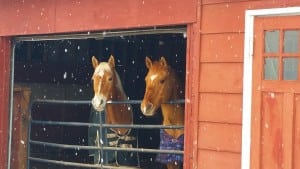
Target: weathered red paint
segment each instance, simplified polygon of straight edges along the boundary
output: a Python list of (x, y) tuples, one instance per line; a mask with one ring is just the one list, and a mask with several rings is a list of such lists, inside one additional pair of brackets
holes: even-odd
[(10, 38), (0, 37), (0, 168), (6, 168), (7, 164), (7, 154), (8, 132), (9, 112), (8, 114), (9, 106), (9, 96), (10, 86), (9, 88), (10, 82), (10, 52)]
[[(18, 1), (0, 0), (0, 20), (3, 22), (0, 25), (0, 47), (4, 50), (0, 54), (1, 58), (0, 63), (0, 113), (0, 137), (0, 148), (1, 152), (0, 157), (0, 168), (7, 168), (7, 149), (9, 113), (9, 85), (10, 69), (9, 65), (10, 61), (10, 48), (9, 37), (20, 35), (50, 34), (80, 32), (120, 29), (129, 29), (150, 27), (157, 26), (163, 26), (184, 25), (194, 23), (200, 19), (200, 12), (196, 13), (200, 8), (200, 4), (197, 5), (198, 0), (173, 1), (174, 0), (132, 0), (124, 1), (112, 0), (108, 1), (104, 0), (79, 0), (75, 1), (63, 0), (44, 0)], [(197, 62), (192, 62), (199, 57), (199, 45), (200, 25), (197, 23), (188, 26), (188, 43), (193, 46), (188, 53), (188, 66), (187, 71), (198, 73), (198, 66)], [(191, 156), (186, 156), (185, 168), (189, 168), (189, 166), (197, 166), (196, 160), (197, 152), (196, 146), (197, 140), (196, 131), (190, 132), (186, 129), (187, 133), (186, 142), (191, 144), (185, 150), (186, 154), (191, 152)], [(198, 96), (198, 90), (197, 79), (192, 76), (187, 76), (188, 84), (193, 82), (194, 86), (186, 87), (189, 91), (187, 95), (193, 102), (197, 102)], [(197, 112), (198, 106), (190, 102), (186, 110)], [(193, 121), (193, 128), (197, 128), (197, 117), (187, 118)], [(194, 94), (191, 98), (192, 92)]]
[[(50, 34), (80, 32), (120, 29), (131, 29), (158, 26), (187, 25), (186, 92), (186, 114), (184, 164), (185, 169), (196, 168), (203, 169), (220, 168), (227, 169), (240, 168), (241, 158), (240, 150), (241, 136), (241, 117), (242, 97), (243, 35), (245, 27), (245, 10), (250, 9), (275, 8), (300, 5), (299, 0), (223, 0), (187, 0), (183, 1), (165, 0), (129, 0), (120, 2), (119, 0), (79, 0), (75, 1), (63, 0), (33, 0), (17, 1), (1, 0), (0, 5), (0, 19), (2, 23), (0, 27), (0, 36), (8, 36), (38, 34)], [(4, 52), (0, 54), (0, 151), (0, 168), (6, 168), (7, 154), (7, 145), (9, 81), (9, 38), (2, 38), (0, 40), (0, 47)], [(216, 108), (210, 110), (210, 105), (217, 105), (223, 102), (213, 103), (217, 100), (222, 100), (226, 96), (226, 104), (234, 104), (234, 107), (225, 107), (220, 114)], [(231, 132), (233, 138), (220, 143), (220, 138), (226, 138), (227, 132)], [(217, 131), (224, 125), (232, 130), (223, 130), (223, 133)], [(212, 135), (207, 136), (205, 130), (214, 131)], [(295, 151), (295, 157), (300, 157), (299, 152)], [(295, 142), (300, 140), (297, 135)], [(232, 144), (236, 139), (238, 144)], [(297, 129), (295, 132), (300, 133)], [(231, 116), (227, 118), (223, 116)]]
[(6, 23), (0, 25), (0, 36), (15, 35), (63, 33), (104, 30), (136, 28), (168, 25), (179, 25), (196, 22), (196, 0), (176, 1), (176, 3), (172, 0), (130, 0), (126, 1), (112, 0), (78, 0), (74, 1), (66, 0), (46, 0), (16, 1), (2, 0), (0, 3), (0, 20)]
[[(184, 162), (184, 169), (194, 168), (198, 168), (198, 149), (194, 148), (198, 146), (198, 131), (193, 129), (198, 128), (198, 114), (199, 108), (198, 104), (199, 100), (199, 85), (200, 54), (200, 43), (201, 38), (200, 31), (200, 22), (196, 22), (188, 25), (187, 34), (187, 44), (186, 67), (186, 83), (185, 88), (186, 94), (185, 115), (185, 127)], [(201, 7), (201, 1), (197, 1), (197, 20), (199, 21), (201, 17), (202, 12)]]

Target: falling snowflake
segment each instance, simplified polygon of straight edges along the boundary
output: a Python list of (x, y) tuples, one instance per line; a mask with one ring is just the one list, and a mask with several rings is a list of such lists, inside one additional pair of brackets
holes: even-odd
[(20, 140), (20, 143), (24, 145), (25, 144), (24, 140)]
[(63, 78), (66, 79), (67, 77), (67, 72), (64, 72)]

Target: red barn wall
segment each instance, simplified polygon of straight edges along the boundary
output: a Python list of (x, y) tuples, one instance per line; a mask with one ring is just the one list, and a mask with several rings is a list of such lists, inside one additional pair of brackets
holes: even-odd
[(183, 25), (196, 23), (197, 0), (174, 1), (175, 0), (123, 0), (122, 2), (118, 0), (78, 0), (74, 1), (66, 0), (21, 0), (23, 1), (0, 0), (0, 18), (1, 22), (0, 27), (0, 139), (0, 169), (7, 168), (9, 124), (10, 65), (11, 61), (11, 45), (10, 41), (13, 36), (27, 35), (50, 34), (70, 34), (76, 32), (88, 32), (108, 30), (131, 29), (159, 26), (166, 26)]
[(241, 169), (241, 164), (242, 125), (242, 105), (243, 73), (243, 64), (245, 17), (245, 10), (296, 6), (300, 6), (300, 0), (206, 0), (202, 0), (201, 9), (200, 43), (199, 80), (199, 95), (198, 134), (198, 142), (197, 165), (198, 169), (214, 169), (218, 168), (227, 169)]
[[(243, 54), (245, 19), (245, 11), (249, 9), (259, 9), (296, 6), (300, 6), (300, 0), (198, 0), (180, 1), (166, 0), (162, 1), (158, 0), (131, 0), (126, 3), (121, 3), (117, 0), (81, 1), (55, 0), (41, 0), (19, 1), (0, 0), (0, 36), (0, 83), (0, 139), (0, 168), (5, 168), (7, 153), (6, 149), (7, 145), (7, 136), (9, 92), (9, 71), (10, 55), (9, 40), (7, 36), (37, 34), (46, 34), (104, 30), (148, 27), (149, 26), (176, 25), (193, 23), (188, 28), (188, 36), (192, 37), (188, 43), (188, 52), (187, 65), (193, 68), (188, 68), (192, 73), (187, 80), (191, 86), (187, 86), (188, 92), (194, 105), (188, 104), (187, 110), (193, 112), (189, 116), (192, 127), (199, 129), (189, 132), (188, 144), (189, 150), (185, 156), (186, 168), (211, 169), (221, 168), (226, 169), (241, 169), (242, 99)], [(198, 96), (194, 97), (192, 92), (196, 92)], [(193, 117), (197, 117), (194, 124)], [(195, 78), (198, 83), (193, 83)]]
[(177, 25), (189, 23), (196, 21), (196, 0), (177, 1), (175, 4), (173, 0), (166, 0), (162, 1), (158, 0), (129, 0), (120, 2), (119, 0), (78, 0), (74, 1), (66, 0), (26, 0), (20, 1), (0, 0), (0, 20), (5, 22), (5, 24), (0, 24), (0, 36), (17, 35), (63, 33), (106, 30), (119, 29), (129, 29), (153, 26), (172, 25)]

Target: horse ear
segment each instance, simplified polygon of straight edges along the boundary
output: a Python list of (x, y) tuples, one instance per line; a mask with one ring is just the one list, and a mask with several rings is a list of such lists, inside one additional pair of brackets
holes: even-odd
[(146, 66), (149, 70), (152, 65), (152, 62), (150, 58), (146, 56), (145, 61)]
[(162, 56), (160, 59), (160, 64), (163, 66), (167, 67), (167, 62), (165, 58), (165, 57)]
[(113, 56), (114, 55), (111, 55), (108, 61), (109, 65), (113, 68), (115, 67), (115, 60)]
[(97, 58), (94, 56), (92, 56), (92, 63), (94, 70), (98, 65), (99, 64)]

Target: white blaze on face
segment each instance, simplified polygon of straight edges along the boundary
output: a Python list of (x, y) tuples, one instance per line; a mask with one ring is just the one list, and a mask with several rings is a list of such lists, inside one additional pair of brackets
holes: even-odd
[[(98, 92), (96, 93), (95, 94), (92, 100), (92, 104), (95, 109), (99, 111), (103, 111), (105, 108), (106, 103), (107, 99), (103, 94), (102, 96), (101, 89), (102, 81), (100, 81), (97, 87), (98, 87)], [(102, 79), (104, 75), (105, 71), (110, 72), (111, 70), (110, 66), (105, 62), (101, 62), (95, 70), (94, 75), (95, 76), (100, 76), (101, 78)]]
[(102, 95), (95, 95), (92, 100), (92, 104), (94, 108), (98, 111), (103, 111), (105, 108), (106, 102), (106, 98)]
[(157, 77), (159, 75), (155, 74), (150, 76), (150, 80), (153, 82)]

